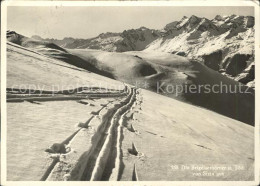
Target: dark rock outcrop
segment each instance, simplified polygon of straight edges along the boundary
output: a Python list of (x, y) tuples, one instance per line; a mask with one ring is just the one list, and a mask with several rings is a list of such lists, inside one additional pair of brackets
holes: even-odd
[(204, 64), (208, 67), (214, 70), (219, 71), (221, 62), (222, 60), (222, 51), (220, 50), (217, 51), (207, 55), (202, 56), (202, 57), (204, 60)]
[(233, 57), (229, 58), (230, 59), (226, 62), (227, 64), (226, 69), (226, 73), (232, 76), (236, 76), (240, 73), (245, 69), (247, 65), (247, 61), (248, 61), (250, 57), (252, 57), (251, 55), (243, 54), (235, 54)]
[(186, 56), (186, 53), (181, 51), (180, 51), (175, 54), (181, 56)]
[(240, 82), (244, 84), (246, 84), (254, 80), (255, 78), (255, 64), (253, 63), (240, 74), (235, 78), (235, 80)]

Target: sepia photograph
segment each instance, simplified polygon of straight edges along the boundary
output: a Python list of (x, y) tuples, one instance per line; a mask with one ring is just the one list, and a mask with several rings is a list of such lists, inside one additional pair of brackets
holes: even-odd
[(170, 185), (178, 183), (199, 183), (207, 185), (234, 185), (234, 183), (249, 185), (259, 185), (259, 112), (257, 104), (257, 69), (255, 65), (259, 52), (259, 3), (255, 1), (242, 1), (230, 3), (186, 2), (161, 1), (157, 2), (73, 2), (33, 2), (5, 1), (1, 6), (1, 170), (1, 184), (6, 185), (25, 184), (35, 185), (34, 181), (47, 182), (54, 185), (63, 183), (53, 181), (79, 181), (79, 184), (96, 184), (88, 181), (104, 181), (107, 185), (135, 181), (140, 185), (157, 184), (152, 181), (160, 181)]

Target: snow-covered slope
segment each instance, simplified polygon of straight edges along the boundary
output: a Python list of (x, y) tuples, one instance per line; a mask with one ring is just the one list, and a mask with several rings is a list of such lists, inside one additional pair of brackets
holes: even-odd
[(144, 80), (147, 76), (156, 75), (157, 71), (155, 67), (151, 64), (141, 58), (137, 56), (131, 55), (129, 55), (125, 53), (109, 52), (97, 50), (87, 49), (68, 49), (68, 51), (74, 55), (76, 55), (83, 59), (83, 60), (90, 61), (99, 69), (103, 71), (112, 73), (115, 78), (115, 79), (131, 84), (135, 85), (136, 81), (141, 80), (139, 81)]
[(113, 78), (112, 74), (108, 72), (105, 72), (96, 68), (91, 62), (83, 60), (77, 56), (73, 55), (66, 50), (61, 47), (60, 47), (53, 43), (51, 43), (47, 41), (39, 40), (27, 37), (19, 34), (14, 31), (7, 31), (7, 37), (8, 43), (6, 43), (10, 46), (16, 46), (17, 48), (21, 48), (25, 50), (28, 50), (37, 54), (44, 55), (42, 56), (47, 56), (63, 61), (67, 63), (86, 70), (105, 76), (112, 78)]
[[(233, 81), (236, 80), (246, 84), (250, 79), (254, 79), (254, 65), (252, 57), (248, 59), (248, 55), (236, 54), (225, 62), (226, 68), (226, 73), (235, 74), (239, 70), (243, 72), (230, 79), (213, 70), (217, 70), (216, 61), (221, 58), (222, 52), (218, 50), (212, 54), (200, 56), (195, 56), (201, 53), (196, 53), (193, 57), (205, 59), (205, 65), (203, 65), (193, 60), (188, 59), (189, 56), (184, 57), (179, 55), (185, 54), (182, 50), (174, 54), (164, 51), (156, 51), (150, 48), (143, 51), (135, 51), (120, 53), (89, 49), (64, 49), (54, 44), (25, 37), (13, 32), (8, 32), (7, 36), (9, 40), (8, 45), (30, 51), (45, 56), (61, 60), (68, 63), (85, 70), (103, 75), (114, 79), (157, 92), (164, 93), (157, 87), (163, 87), (163, 89), (174, 86), (173, 91), (166, 91), (165, 95), (209, 109), (254, 126), (254, 91), (250, 88), (248, 92), (246, 86), (241, 86), (243, 92), (247, 91), (247, 93), (232, 93), (228, 94), (216, 93), (204, 93), (202, 92), (195, 94), (188, 91), (177, 92), (178, 86), (187, 87), (193, 86), (218, 85), (222, 83), (231, 88), (231, 89), (240, 86), (239, 82)], [(198, 29), (201, 25), (207, 26), (213, 37), (223, 37), (223, 34), (217, 34), (224, 32), (224, 36), (227, 32), (222, 31), (216, 34), (217, 26), (208, 20), (193, 16), (190, 18), (185, 17), (179, 22), (175, 22), (165, 27), (165, 35), (162, 37), (168, 37), (170, 43), (181, 35), (189, 35), (189, 31), (203, 30), (202, 28)], [(117, 38), (117, 34), (110, 33), (101, 36), (110, 40), (112, 36)], [(161, 50), (166, 46), (173, 46), (164, 44), (155, 50)], [(238, 66), (246, 62), (250, 66)], [(184, 40), (181, 46), (179, 47), (187, 47)], [(224, 44), (227, 41), (223, 40), (223, 48), (229, 46)], [(227, 29), (222, 22), (222, 30)], [(149, 31), (145, 28), (140, 28), (141, 31)], [(254, 86), (254, 82), (252, 80), (249, 85)], [(200, 47), (191, 51), (194, 52), (196, 50), (200, 51)], [(204, 47), (199, 44), (194, 46)], [(159, 86), (162, 81), (164, 86)], [(196, 25), (200, 22), (200, 26)], [(214, 19), (221, 19), (217, 17)], [(233, 17), (232, 20), (237, 18)], [(213, 68), (211, 69), (206, 66)]]
[[(138, 87), (145, 88), (164, 95), (209, 109), (227, 116), (249, 124), (254, 126), (254, 90), (207, 67), (195, 61), (188, 60), (187, 58), (169, 53), (152, 51), (133, 51), (121, 53), (86, 49), (70, 49), (69, 52), (87, 61), (91, 61), (94, 66), (103, 71), (112, 73), (113, 77), (116, 79)], [(225, 89), (221, 92), (206, 92), (206, 86), (214, 87), (215, 86), (221, 86), (220, 84), (227, 86), (230, 91), (237, 89), (240, 86), (242, 93), (238, 91), (225, 93)], [(189, 90), (190, 86), (203, 86), (205, 87), (195, 93)], [(187, 91), (183, 89), (187, 86)]]
[[(29, 95), (25, 92), (10, 91), (11, 88), (36, 89), (48, 91), (70, 89), (80, 87), (95, 87), (112, 89), (121, 91), (125, 89), (125, 84), (84, 70), (21, 46), (7, 44), (7, 51), (7, 141), (7, 181), (72, 181), (99, 180), (122, 181), (179, 180), (196, 180), (249, 181), (254, 179), (254, 127), (214, 112), (145, 90), (135, 88), (128, 85), (127, 94), (118, 95), (112, 98), (105, 97), (93, 91), (91, 96), (79, 96), (80, 92), (75, 95), (64, 95), (68, 100), (58, 101), (54, 95), (49, 95), (45, 93)], [(180, 65), (180, 58), (176, 57), (176, 62), (169, 60), (176, 55), (171, 54), (165, 55), (155, 55), (143, 54), (142, 58), (155, 62), (160, 58), (158, 63), (173, 67)], [(176, 166), (181, 167), (180, 165), (212, 167), (213, 170), (207, 172), (215, 174), (211, 176), (196, 176), (203, 170), (186, 170), (176, 169)], [(55, 99), (32, 101), (25, 99), (28, 95), (37, 100), (37, 96), (48, 96)], [(142, 62), (139, 57), (135, 64), (129, 52), (127, 60), (135, 65)], [(217, 167), (231, 167), (231, 169), (223, 171), (216, 170)], [(183, 60), (183, 68), (190, 65), (190, 62)], [(12, 101), (14, 96), (19, 96), (20, 101)], [(114, 58), (122, 58), (123, 53), (118, 56), (111, 54)], [(101, 54), (100, 60), (104, 60), (103, 55), (109, 55), (105, 53)], [(141, 56), (141, 52), (135, 54)], [(238, 165), (240, 169), (236, 171)]]
[(32, 50), (8, 43), (7, 46), (7, 88), (18, 88), (21, 84), (23, 86), (19, 88), (31, 88), (37, 89), (52, 90), (56, 91), (58, 90), (75, 88), (84, 86), (85, 85), (91, 86), (100, 85), (110, 88), (111, 87), (119, 87), (123, 84), (110, 78), (104, 78), (104, 77), (88, 71), (63, 62), (64, 61), (59, 60), (43, 55)]

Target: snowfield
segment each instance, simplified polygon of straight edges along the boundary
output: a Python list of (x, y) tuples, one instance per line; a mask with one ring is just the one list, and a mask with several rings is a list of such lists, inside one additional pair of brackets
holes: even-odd
[[(69, 52), (82, 58), (87, 61), (91, 61), (94, 66), (102, 71), (111, 72), (116, 79), (133, 85), (142, 88), (150, 90), (189, 103), (209, 109), (224, 115), (252, 125), (254, 125), (254, 90), (215, 71), (195, 61), (188, 60), (187, 58), (173, 54), (163, 52), (133, 51), (121, 53), (84, 49), (70, 49)], [(177, 92), (179, 86), (183, 87), (190, 86), (210, 85), (212, 87), (215, 85), (220, 85), (220, 83), (224, 84), (234, 91), (235, 87), (241, 86), (243, 93), (203, 93), (203, 91), (195, 93), (192, 93), (188, 91)], [(172, 91), (167, 91), (169, 86)]]
[[(8, 60), (7, 67), (7, 88), (26, 88), (50, 90), (54, 90), (54, 91), (66, 89), (70, 89), (85, 86), (99, 86), (109, 88), (113, 88), (123, 89), (124, 87), (122, 83), (111, 79), (105, 78), (89, 71), (67, 64), (62, 61), (51, 58), (40, 53), (36, 53), (32, 50), (24, 49), (8, 43), (7, 48), (7, 56)], [(91, 73), (91, 76), (88, 75)]]
[(100, 109), (102, 107), (99, 105), (106, 102), (98, 100), (91, 103), (95, 106), (88, 106), (78, 103), (75, 101), (62, 101), (46, 102), (39, 104), (33, 104), (28, 102), (22, 103), (8, 103), (7, 107), (8, 123), (7, 130), (8, 136), (7, 147), (7, 155), (8, 153), (7, 162), (8, 166), (7, 170), (8, 180), (22, 180), (26, 181), (39, 180), (44, 174), (47, 169), (50, 165), (51, 159), (45, 151), (48, 147), (55, 143), (61, 143), (74, 132), (78, 129), (78, 123), (88, 121), (91, 111)]
[[(136, 133), (132, 133), (124, 128), (124, 139), (122, 144), (123, 152), (123, 161), (126, 166), (122, 175), (122, 180), (128, 180), (132, 172), (133, 164), (135, 164), (138, 174), (139, 180), (216, 180), (249, 180), (254, 178), (250, 172), (254, 172), (253, 159), (252, 159), (254, 152), (253, 148), (254, 140), (253, 136), (254, 128), (247, 126), (242, 123), (207, 110), (150, 92), (145, 90), (141, 90), (140, 95), (141, 105), (137, 104), (133, 111), (134, 115), (134, 120), (130, 121), (137, 131)], [(246, 166), (245, 171), (226, 171), (224, 176), (217, 177), (216, 173), (221, 171), (216, 171), (215, 176), (197, 176), (193, 175), (194, 171), (190, 170), (181, 170), (181, 165), (214, 166), (227, 166), (233, 164), (242, 164)], [(131, 147), (133, 142), (138, 150), (138, 156), (130, 155), (127, 149)], [(173, 168), (176, 164), (180, 168), (176, 170)]]
[[(198, 180), (247, 181), (254, 180), (254, 127), (248, 124), (197, 106), (130, 85), (132, 81), (139, 80), (143, 82), (148, 79), (151, 83), (158, 79), (169, 80), (179, 77), (179, 82), (185, 82), (189, 76), (194, 78), (191, 82), (215, 82), (221, 80), (230, 84), (238, 83), (204, 67), (172, 54), (132, 52), (116, 54), (97, 51), (74, 50), (83, 58), (102, 71), (110, 67), (115, 79), (110, 79), (96, 74), (27, 48), (20, 47), (13, 44), (7, 44), (7, 51), (7, 181), (96, 181), (103, 180), (118, 181), (185, 180)], [(192, 170), (181, 170), (181, 165), (194, 166), (200, 166), (204, 165), (212, 167), (220, 166), (227, 167), (231, 166), (231, 170), (226, 170), (223, 175), (218, 173), (224, 172), (212, 170), (203, 176), (197, 176), (204, 171)], [(251, 113), (252, 105), (241, 101), (240, 116), (242, 111)], [(226, 97), (224, 101), (230, 100), (243, 99), (243, 97)], [(25, 92), (33, 89), (40, 90), (32, 95)], [(22, 88), (27, 90), (23, 93), (11, 88)], [(67, 91), (78, 87), (82, 89), (71, 92)], [(199, 70), (201, 76), (195, 74), (194, 70)], [(152, 68), (148, 71), (144, 71), (148, 66)], [(53, 91), (53, 86), (60, 87)], [(235, 170), (237, 165), (242, 170)], [(221, 96), (216, 99), (221, 100)]]

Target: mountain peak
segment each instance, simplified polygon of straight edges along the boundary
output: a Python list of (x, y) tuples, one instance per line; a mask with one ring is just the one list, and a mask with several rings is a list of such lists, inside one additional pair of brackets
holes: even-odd
[(149, 28), (142, 26), (138, 29), (143, 30), (149, 30)]
[(233, 14), (229, 17), (232, 18), (233, 18), (237, 16), (238, 15)]
[(37, 35), (34, 35), (30, 38), (38, 40), (43, 40), (43, 38)]
[(168, 31), (169, 30), (176, 28), (176, 25), (180, 22), (176, 21), (173, 21), (175, 22), (172, 22), (168, 24), (164, 27), (164, 30)]
[(189, 19), (190, 24), (191, 23), (195, 23), (200, 21), (202, 19), (194, 15), (192, 15)]
[(224, 18), (220, 15), (216, 15), (214, 19), (218, 21), (224, 20), (222, 19)]

